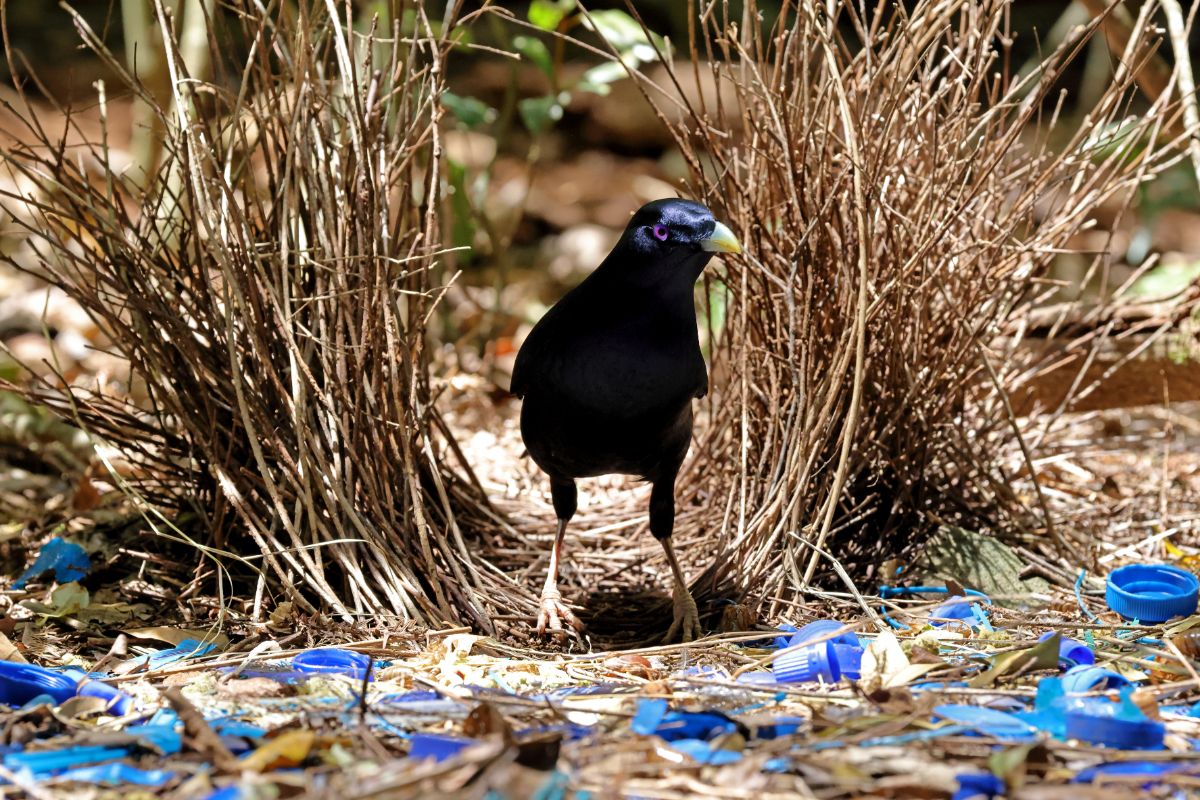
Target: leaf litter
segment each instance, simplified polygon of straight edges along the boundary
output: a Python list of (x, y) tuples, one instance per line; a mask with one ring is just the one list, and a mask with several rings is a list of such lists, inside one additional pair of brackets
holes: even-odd
[[(1196, 784), (1200, 769), (1200, 681), (1191, 658), (1200, 653), (1200, 614), (1149, 625), (1119, 617), (1081, 577), (1078, 593), (1063, 589), (990, 597), (957, 581), (892, 588), (864, 598), (882, 613), (715, 634), (699, 642), (586, 653), (533, 648), (455, 628), (436, 632), (401, 627), (367, 639), (357, 629), (279, 609), (266, 624), (232, 617), (222, 631), (192, 625), (142, 625), (138, 605), (115, 591), (90, 592), (78, 581), (35, 583), (11, 591), (2, 690), (4, 704), (0, 778), (28, 797), (101, 796), (106, 792), (189, 798), (250, 798), (287, 796), (392, 797), (562, 798), (719, 796), (724, 797), (1034, 797), (1060, 786), (1061, 796), (1083, 797), (1097, 788), (1175, 792)], [(1193, 564), (1195, 554), (1174, 544), (1165, 553), (1176, 566)]]

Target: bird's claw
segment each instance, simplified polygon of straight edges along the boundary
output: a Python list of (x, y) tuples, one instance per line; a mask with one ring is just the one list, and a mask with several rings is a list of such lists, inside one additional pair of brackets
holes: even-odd
[(551, 636), (558, 638), (564, 638), (569, 632), (563, 628), (564, 623), (577, 634), (583, 631), (584, 626), (575, 616), (571, 610), (562, 602), (561, 595), (556, 591), (544, 591), (541, 598), (536, 630), (539, 637), (544, 637), (549, 630)]
[(663, 640), (664, 644), (675, 641), (689, 642), (699, 638), (703, 635), (700, 627), (698, 610), (695, 601), (686, 587), (677, 587), (673, 593), (674, 609), (674, 616), (673, 621)]

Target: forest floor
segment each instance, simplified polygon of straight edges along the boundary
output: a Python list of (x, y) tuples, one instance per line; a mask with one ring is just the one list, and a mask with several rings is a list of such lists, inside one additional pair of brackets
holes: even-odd
[[(893, 596), (879, 586), (859, 586), (861, 596), (817, 591), (796, 596), (778, 617), (688, 644), (642, 645), (627, 636), (554, 647), (527, 636), (532, 619), (507, 618), (497, 639), (462, 628), (427, 630), (385, 619), (346, 624), (236, 590), (152, 534), (73, 427), (0, 393), (0, 575), (0, 751), (0, 795), (33, 797), (429, 797), (781, 797), (1068, 798), (1196, 795), (1200, 790), (1200, 615), (1146, 626), (1123, 619), (1107, 606), (1104, 576), (1123, 564), (1166, 562), (1193, 571), (1200, 563), (1200, 428), (1193, 405), (1119, 409), (1121, 397), (1060, 421), (1072, 432), (1034, 464), (1059, 527), (1101, 532), (1084, 563), (1040, 563), (1030, 554), (948, 526), (905, 579), (931, 590)], [(496, 305), (487, 273), (448, 296), (458, 325), (492, 332), (445, 380), (442, 402), (478, 477), (498, 508), (546, 522), (546, 535), (517, 557), (521, 580), (541, 581), (552, 513), (541, 479), (521, 451), (514, 406), (492, 391), (521, 332), (520, 313), (498, 327), (476, 312)], [(539, 303), (599, 259), (628, 210), (594, 198), (620, 196), (633, 208), (643, 193), (660, 191), (653, 163), (596, 151), (563, 164), (527, 198), (527, 247), (554, 285), (531, 282), (503, 295), (506, 309)], [(28, 276), (0, 268), (0, 340), (13, 355), (43, 375), (118, 384), (136, 401), (140, 390), (81, 309)], [(567, 583), (576, 587), (623, 569), (647, 587), (669, 585), (651, 537), (613, 554), (612, 532), (644, 525), (642, 517), (614, 521), (604, 511), (632, 488), (616, 479), (589, 483), (568, 545)], [(774, 659), (830, 653), (819, 638), (794, 644), (790, 631), (818, 618), (843, 623), (825, 634), (839, 663), (816, 681), (775, 680)], [(622, 614), (572, 596), (586, 620)], [(28, 381), (28, 371), (0, 357), (0, 378)], [(566, 186), (589, 187), (584, 198), (557, 195)], [(89, 671), (91, 684), (61, 670), (67, 666)], [(986, 594), (943, 606), (966, 589)], [(1194, 260), (1200, 243), (1174, 242)], [(645, 631), (644, 619), (627, 619), (625, 629)], [(1093, 660), (1102, 672), (1068, 671)]]

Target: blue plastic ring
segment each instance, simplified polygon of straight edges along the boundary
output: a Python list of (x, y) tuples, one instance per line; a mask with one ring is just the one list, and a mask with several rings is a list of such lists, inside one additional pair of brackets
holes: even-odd
[(1067, 694), (1081, 694), (1097, 690), (1114, 690), (1123, 688), (1131, 685), (1129, 680), (1115, 671), (1092, 665), (1079, 665), (1066, 670), (1061, 679), (1062, 690)]

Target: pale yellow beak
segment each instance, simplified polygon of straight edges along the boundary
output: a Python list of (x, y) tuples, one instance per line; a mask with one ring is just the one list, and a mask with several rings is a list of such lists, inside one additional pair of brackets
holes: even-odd
[(719, 252), (737, 254), (742, 252), (742, 247), (730, 229), (720, 222), (716, 222), (713, 230), (710, 236), (700, 241), (701, 249), (708, 252)]

